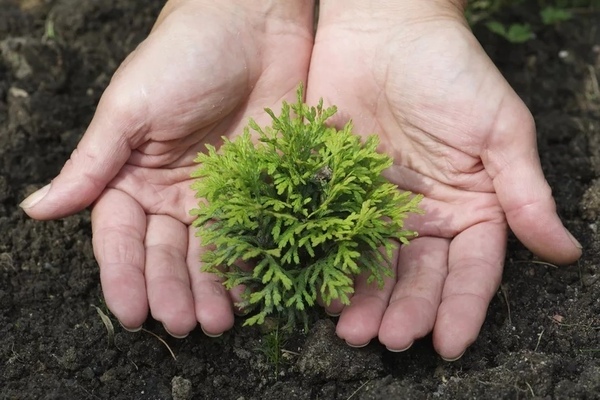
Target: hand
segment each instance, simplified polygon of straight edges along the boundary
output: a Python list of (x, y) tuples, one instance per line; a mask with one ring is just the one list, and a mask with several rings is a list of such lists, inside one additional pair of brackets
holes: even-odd
[(294, 101), (296, 87), (300, 81), (305, 81), (313, 41), (312, 2), (263, 1), (219, 2), (192, 0), (172, 0), (167, 3), (148, 38), (123, 62), (103, 95), (91, 124), (72, 156), (52, 183), (25, 200), (21, 205), (32, 218), (55, 219), (74, 213), (93, 203), (92, 219), (94, 251), (99, 264), (102, 286), (107, 305), (125, 328), (132, 330), (139, 329), (146, 318), (149, 309), (173, 336), (183, 337), (199, 323), (208, 335), (218, 335), (233, 325), (232, 299), (213, 275), (200, 273), (200, 246), (192, 227), (189, 211), (196, 206), (190, 178), (197, 152), (204, 150), (206, 143), (216, 144), (221, 137), (240, 132), (251, 115), (260, 121), (265, 106), (278, 109), (283, 99)]
[(457, 359), (476, 338), (486, 315), (488, 305), (500, 284), (506, 245), (507, 223), (519, 239), (537, 255), (557, 264), (569, 264), (581, 256), (581, 246), (563, 226), (556, 213), (551, 191), (543, 176), (537, 152), (534, 122), (528, 110), (488, 58), (468, 28), (460, 5), (448, 0), (401, 0), (376, 3), (324, 0), (321, 4), (319, 26), (311, 61), (307, 102), (312, 103), (324, 95), (326, 104), (336, 104), (341, 111), (337, 121), (340, 125), (352, 117), (356, 132), (363, 134), (379, 133), (382, 149), (394, 158), (387, 177), (401, 188), (426, 195), (421, 205), (426, 214), (407, 219), (408, 227), (419, 231), (419, 237), (399, 251), (396, 266), (397, 280), (390, 281), (382, 291), (366, 284), (364, 279), (357, 279), (351, 304), (344, 308), (335, 303), (328, 308), (331, 313), (342, 312), (336, 332), (351, 345), (360, 346), (377, 336), (390, 350), (401, 351), (410, 347), (414, 340), (433, 331), (433, 342), (438, 353), (447, 360)]

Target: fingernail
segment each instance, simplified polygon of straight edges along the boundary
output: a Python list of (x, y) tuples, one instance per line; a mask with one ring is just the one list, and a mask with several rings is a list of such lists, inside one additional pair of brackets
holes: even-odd
[(578, 240), (567, 230), (566, 231), (569, 237), (573, 243), (577, 248), (581, 250), (582, 248), (582, 246)]
[(442, 356), (441, 357), (444, 361), (449, 362), (453, 362), (457, 361), (461, 358), (462, 358), (466, 351), (465, 349), (459, 356), (458, 356), (454, 358), (446, 358)]
[(355, 345), (350, 343), (346, 341), (346, 343), (349, 347), (354, 348), (362, 348), (367, 346), (370, 342), (370, 340), (363, 344), (357, 345)]
[(187, 333), (183, 335), (176, 335), (170, 332), (164, 324), (163, 323), (163, 327), (166, 332), (171, 336), (174, 338), (178, 339), (182, 339), (188, 336), (190, 334), (188, 333)]
[(203, 333), (207, 336), (211, 338), (216, 338), (222, 336), (223, 333), (213, 334), (207, 333), (201, 325), (201, 329)]
[(50, 191), (51, 184), (47, 184), (47, 185), (39, 189), (35, 192), (30, 195), (18, 205), (23, 209), (28, 209), (33, 207), (41, 201), (46, 195)]
[(396, 353), (399, 353), (404, 352), (411, 348), (413, 346), (414, 342), (411, 342), (408, 346), (402, 349), (391, 349), (393, 348), (386, 347), (388, 351)]
[(129, 332), (136, 333), (134, 332), (139, 332), (142, 328), (142, 326), (141, 326), (134, 328), (129, 328), (125, 326), (119, 321), (119, 323), (123, 329)]
[(333, 317), (339, 317), (341, 314), (341, 312), (336, 312), (338, 313), (331, 312), (327, 310), (325, 310), (325, 312), (328, 316)]

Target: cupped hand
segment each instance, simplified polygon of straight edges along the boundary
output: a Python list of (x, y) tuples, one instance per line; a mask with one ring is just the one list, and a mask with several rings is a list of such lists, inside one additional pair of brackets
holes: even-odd
[(323, 95), (327, 104), (336, 104), (341, 112), (335, 121), (340, 125), (351, 118), (360, 134), (378, 133), (382, 150), (394, 158), (387, 177), (401, 188), (426, 195), (422, 205), (425, 215), (409, 217), (406, 224), (419, 232), (419, 237), (398, 252), (395, 265), (397, 277), (386, 284), (383, 290), (368, 285), (360, 278), (355, 281), (355, 293), (349, 306), (331, 305), (330, 313), (342, 312), (336, 332), (351, 345), (360, 346), (377, 336), (390, 350), (401, 351), (410, 347), (414, 340), (433, 331), (433, 342), (438, 353), (447, 360), (457, 359), (476, 338), (486, 315), (487, 308), (501, 281), (508, 226), (530, 250), (550, 262), (567, 265), (580, 257), (581, 247), (559, 221), (549, 186), (544, 178), (537, 152), (534, 122), (527, 108), (488, 58), (468, 28), (459, 3), (448, 0), (403, 0), (372, 3), (356, 1), (340, 2), (323, 0), (321, 4), (319, 24), (310, 69), (307, 101), (312, 104)]
[(149, 36), (121, 65), (102, 97), (93, 119), (78, 146), (53, 182), (25, 200), (21, 205), (32, 218), (55, 219), (77, 212), (93, 203), (92, 220), (94, 252), (100, 267), (101, 282), (107, 305), (125, 328), (133, 330), (139, 329), (150, 311), (173, 336), (183, 337), (199, 323), (208, 335), (218, 335), (233, 325), (232, 299), (214, 276), (200, 272), (200, 246), (190, 225), (192, 219), (189, 212), (197, 203), (190, 188), (190, 174), (194, 167), (193, 158), (208, 143), (216, 144), (222, 137), (240, 132), (250, 116), (260, 121), (264, 107), (278, 108), (282, 100), (294, 100), (297, 84), (306, 79), (313, 39), (312, 2), (254, 1), (242, 2), (219, 2), (192, 0), (172, 0), (167, 3)]

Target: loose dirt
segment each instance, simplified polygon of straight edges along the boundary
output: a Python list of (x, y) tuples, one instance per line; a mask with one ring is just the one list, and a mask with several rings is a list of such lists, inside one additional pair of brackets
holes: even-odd
[[(329, 318), (321, 317), (309, 334), (295, 333), (283, 346), (280, 365), (275, 365), (264, 342), (273, 339), (256, 328), (242, 328), (240, 320), (232, 331), (215, 340), (197, 331), (181, 341), (169, 337), (159, 324), (149, 319), (141, 333), (123, 331), (104, 305), (91, 245), (90, 214), (86, 212), (55, 222), (32, 222), (17, 206), (20, 200), (55, 176), (88, 125), (98, 100), (118, 64), (147, 34), (163, 2), (159, 1), (113, 0), (0, 0), (0, 399), (429, 399), (523, 399), (527, 398), (600, 399), (600, 125), (600, 16), (583, 12), (567, 23), (552, 27), (540, 27), (536, 38), (522, 45), (510, 44), (482, 29), (476, 31), (485, 48), (534, 113), (538, 129), (540, 154), (545, 172), (555, 194), (560, 215), (584, 246), (584, 257), (575, 265), (559, 268), (540, 262), (511, 237), (503, 283), (491, 306), (480, 336), (461, 360), (450, 364), (441, 360), (433, 350), (430, 337), (422, 339), (406, 352), (394, 355), (375, 342), (363, 349), (352, 349), (340, 343)], [(115, 325), (112, 342), (98, 309)]]

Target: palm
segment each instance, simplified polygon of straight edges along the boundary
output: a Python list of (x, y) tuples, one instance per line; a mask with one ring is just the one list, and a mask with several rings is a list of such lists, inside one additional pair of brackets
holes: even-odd
[[(528, 111), (507, 85), (500, 85), (502, 77), (496, 73), (496, 82), (490, 82), (491, 63), (472, 63), (479, 48), (467, 47), (451, 53), (447, 48), (448, 32), (453, 32), (464, 40), (475, 40), (464, 27), (456, 23), (454, 27), (438, 27), (442, 41), (431, 28), (421, 42), (412, 43), (412, 47), (403, 49), (410, 57), (389, 43), (359, 34), (354, 38), (346, 38), (351, 47), (346, 49), (338, 44), (337, 32), (324, 31), (317, 39), (311, 66), (309, 97), (324, 93), (330, 103), (337, 104), (341, 112), (338, 117), (339, 124), (351, 117), (358, 133), (365, 134), (377, 133), (381, 140), (381, 149), (392, 156), (396, 162), (389, 172), (389, 178), (404, 189), (424, 193), (428, 199), (427, 208), (437, 217), (420, 218), (421, 234), (451, 237), (481, 219), (481, 215), (468, 215), (463, 217), (455, 212), (460, 203), (477, 202), (492, 218), (502, 211), (494, 190), (492, 180), (482, 161), (486, 144), (494, 129), (493, 125), (507, 99), (517, 102), (517, 107), (512, 107), (521, 114), (512, 116), (520, 122), (530, 123)], [(436, 58), (417, 55), (425, 50)], [(374, 48), (372, 42), (385, 44), (380, 48)], [(366, 60), (357, 65), (355, 59)]]
[[(180, 13), (173, 22), (166, 18), (126, 61), (116, 73), (99, 106), (100, 111), (96, 116), (90, 128), (105, 124), (104, 119), (129, 124), (128, 143), (130, 150), (127, 160), (115, 178), (109, 185), (124, 191), (141, 204), (146, 212), (153, 214), (168, 214), (183, 222), (189, 222), (188, 210), (195, 202), (189, 188), (189, 175), (194, 166), (193, 158), (209, 143), (216, 144), (222, 136), (238, 135), (250, 116), (261, 120), (264, 106), (275, 107), (281, 100), (293, 98), (296, 85), (306, 77), (310, 38), (298, 36), (284, 39), (276, 35), (269, 37), (260, 32), (249, 32), (240, 39), (236, 33), (244, 28), (244, 21), (236, 21), (236, 26), (206, 14), (204, 22)], [(283, 56), (276, 68), (265, 70), (265, 60), (247, 56), (267, 47)], [(183, 201), (174, 202), (173, 196)]]
[[(387, 347), (397, 350), (409, 347), (414, 339), (434, 330), (434, 343), (440, 354), (453, 359), (475, 339), (485, 316), (488, 303), (500, 283), (506, 240), (507, 218), (516, 232), (529, 247), (551, 257), (564, 257), (546, 249), (530, 237), (524, 237), (522, 227), (529, 225), (530, 232), (545, 229), (531, 223), (531, 218), (522, 218), (523, 207), (549, 207), (552, 198), (544, 199), (544, 204), (529, 203), (517, 193), (507, 193), (504, 175), (510, 175), (511, 162), (521, 161), (524, 151), (528, 168), (536, 160), (534, 128), (529, 112), (492, 64), (467, 28), (458, 20), (436, 20), (409, 27), (399, 25), (387, 28), (379, 21), (363, 22), (364, 32), (347, 20), (330, 23), (326, 15), (319, 27), (311, 62), (308, 92), (309, 102), (324, 94), (328, 103), (337, 104), (341, 111), (336, 124), (352, 118), (357, 132), (364, 134), (378, 133), (381, 139), (381, 149), (393, 157), (395, 163), (388, 172), (388, 178), (402, 189), (425, 194), (425, 216), (411, 217), (408, 223), (421, 235), (398, 254), (396, 286), (391, 282), (381, 293), (369, 287), (360, 278), (356, 283), (356, 293), (351, 305), (342, 312), (337, 333), (351, 344), (360, 345), (377, 335)], [(522, 132), (514, 155), (505, 153), (506, 130)], [(540, 193), (549, 194), (539, 166), (533, 165), (525, 175), (532, 175)], [(555, 216), (543, 215), (543, 220), (551, 224), (560, 224)], [(520, 190), (518, 182), (510, 190)]]

